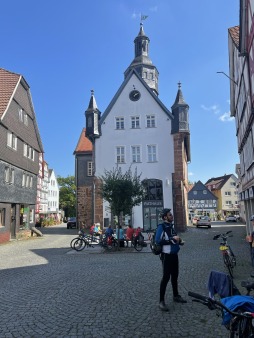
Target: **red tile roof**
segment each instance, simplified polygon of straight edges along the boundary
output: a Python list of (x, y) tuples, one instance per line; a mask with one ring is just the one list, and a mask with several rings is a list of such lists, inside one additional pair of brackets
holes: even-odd
[(7, 71), (7, 70), (0, 68), (0, 118), (4, 113), (9, 103), (17, 84), (19, 81), (21, 77), (21, 75)]
[(239, 49), (239, 26), (235, 26), (228, 29), (228, 30), (231, 37), (237, 49)]
[(93, 147), (91, 142), (85, 135), (86, 128), (83, 128), (83, 129), (80, 136), (78, 143), (74, 152), (74, 154), (78, 152), (92, 152)]

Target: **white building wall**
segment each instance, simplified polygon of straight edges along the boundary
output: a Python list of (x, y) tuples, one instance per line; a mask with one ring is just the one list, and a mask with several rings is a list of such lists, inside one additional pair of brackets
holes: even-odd
[(53, 169), (49, 178), (49, 183), (48, 192), (49, 190), (48, 197), (48, 213), (55, 213), (59, 211), (59, 188), (56, 176), (54, 171)]
[[(119, 165), (124, 172), (128, 170), (131, 164), (133, 169), (137, 168), (138, 174), (142, 173), (141, 179), (151, 178), (162, 179), (163, 185), (164, 207), (173, 208), (172, 197), (172, 175), (174, 168), (174, 160), (173, 137), (171, 134), (171, 119), (153, 97), (141, 83), (137, 77), (133, 75), (116, 101), (101, 127), (102, 136), (96, 140), (95, 148), (96, 176), (104, 175), (104, 169), (111, 170), (117, 167), (116, 158), (116, 146), (125, 146), (125, 153), (126, 163)], [(133, 223), (134, 227), (143, 225), (142, 210), (141, 205), (134, 208), (133, 213)], [(149, 163), (147, 160), (147, 145), (157, 145), (157, 162)], [(131, 154), (131, 146), (138, 145), (141, 147), (141, 163), (132, 163)], [(156, 121), (156, 128), (146, 128), (146, 115), (154, 114)], [(133, 89), (134, 86), (141, 94), (140, 100), (134, 102), (129, 99), (129, 94)], [(131, 129), (131, 116), (140, 116), (140, 129)], [(115, 117), (124, 117), (124, 130), (116, 130)], [(109, 214), (108, 210), (105, 210), (106, 204), (104, 204), (103, 217), (108, 217), (105, 213)]]

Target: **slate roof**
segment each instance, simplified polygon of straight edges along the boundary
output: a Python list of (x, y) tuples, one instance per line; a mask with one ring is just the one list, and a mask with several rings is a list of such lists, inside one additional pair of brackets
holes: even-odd
[(21, 75), (14, 73), (13, 73), (2, 68), (0, 68), (0, 118), (2, 117), (8, 106), (14, 93), (15, 89), (21, 78)]
[(212, 190), (220, 190), (232, 175), (233, 174), (228, 174), (230, 175), (226, 175), (214, 178), (209, 179), (205, 184), (206, 186), (210, 185), (208, 186), (215, 186), (214, 188), (212, 187)]
[(232, 39), (234, 44), (235, 44), (236, 48), (239, 49), (239, 26), (235, 26), (230, 28), (229, 27), (228, 31)]
[[(188, 200), (210, 200), (219, 199), (200, 181), (198, 181), (192, 188), (188, 193)], [(205, 195), (203, 192), (205, 189), (207, 192)], [(194, 194), (194, 192), (195, 191), (198, 193)]]
[(80, 153), (88, 152), (92, 152), (93, 147), (91, 142), (85, 135), (86, 128), (83, 128), (79, 139), (77, 145), (73, 154)]

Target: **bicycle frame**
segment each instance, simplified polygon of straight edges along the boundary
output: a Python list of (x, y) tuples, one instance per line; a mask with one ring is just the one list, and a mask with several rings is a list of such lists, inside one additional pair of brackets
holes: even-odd
[(232, 317), (230, 320), (229, 324), (224, 325), (226, 329), (230, 331), (230, 338), (238, 337), (239, 338), (254, 338), (254, 328), (252, 324), (252, 320), (254, 317), (254, 313), (245, 311), (240, 311), (240, 308), (237, 312), (229, 309), (221, 302), (205, 296), (189, 291), (188, 294), (189, 296), (194, 298), (193, 301), (198, 302), (202, 304), (207, 306), (211, 310), (220, 310), (223, 317), (223, 310), (229, 313)]
[(219, 238), (221, 238), (222, 242), (220, 244), (219, 249), (222, 253), (223, 257), (223, 260), (224, 264), (228, 271), (231, 277), (233, 278), (233, 268), (235, 267), (236, 263), (236, 259), (234, 254), (227, 241), (228, 235), (233, 231), (229, 231), (224, 234), (221, 234), (215, 235), (213, 239), (216, 240)]

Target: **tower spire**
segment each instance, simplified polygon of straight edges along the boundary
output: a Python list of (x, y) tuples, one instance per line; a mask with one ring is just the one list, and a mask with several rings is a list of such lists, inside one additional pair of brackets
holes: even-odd
[(141, 15), (141, 20), (139, 32), (137, 36), (134, 41), (134, 50), (135, 56), (133, 60), (127, 69), (124, 74), (125, 79), (133, 68), (134, 68), (141, 77), (154, 92), (158, 96), (158, 73), (157, 68), (153, 65), (151, 60), (149, 56), (149, 47), (150, 39), (146, 35), (144, 29)]

